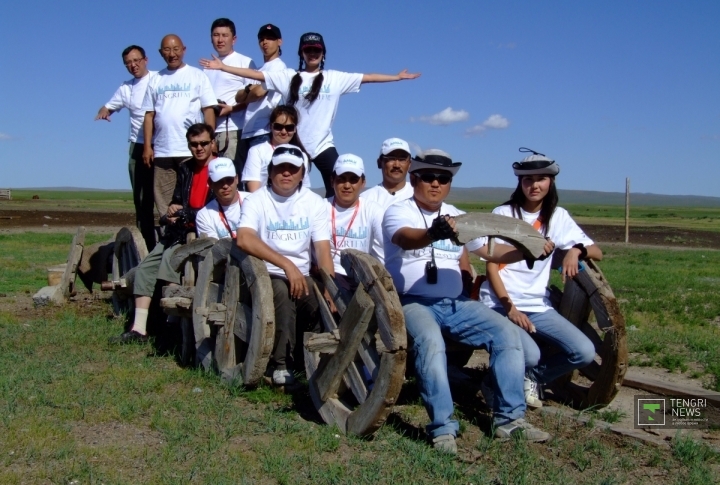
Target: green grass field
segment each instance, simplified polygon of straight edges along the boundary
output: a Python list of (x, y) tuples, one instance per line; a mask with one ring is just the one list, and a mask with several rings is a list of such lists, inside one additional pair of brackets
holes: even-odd
[[(88, 210), (120, 212), (130, 212), (134, 211), (132, 191), (82, 191), (60, 190), (19, 190), (13, 189), (11, 201), (0, 201), (0, 209), (49, 210)], [(36, 195), (40, 198), (36, 200), (31, 199)]]
[[(19, 313), (10, 303), (14, 295), (31, 294), (46, 283), (45, 267), (65, 260), (72, 234), (0, 234), (0, 392), (0, 483), (283, 483), (465, 483), (651, 483), (704, 484), (716, 482), (720, 468), (720, 455), (703, 443), (677, 436), (670, 450), (658, 449), (565, 418), (533, 415), (528, 419), (558, 436), (547, 444), (501, 443), (487, 438), (487, 414), (458, 410), (461, 425), (460, 460), (438, 454), (425, 444), (422, 429), (427, 418), (413, 383), (406, 384), (396, 413), (372, 440), (342, 436), (336, 428), (321, 424), (307, 394), (283, 395), (264, 387), (254, 390), (233, 389), (220, 384), (218, 377), (179, 367), (172, 356), (155, 354), (149, 346), (108, 347), (107, 338), (121, 331), (121, 323), (111, 318), (107, 302), (86, 306), (70, 303), (64, 308)], [(720, 284), (720, 251), (675, 251), (608, 247), (601, 266), (612, 286), (627, 319), (629, 344), (635, 365), (653, 365), (706, 377), (710, 386), (720, 391), (720, 302), (716, 297)], [(107, 239), (107, 235), (88, 235), (88, 243)], [(598, 413), (598, 419), (614, 420), (613, 415)]]

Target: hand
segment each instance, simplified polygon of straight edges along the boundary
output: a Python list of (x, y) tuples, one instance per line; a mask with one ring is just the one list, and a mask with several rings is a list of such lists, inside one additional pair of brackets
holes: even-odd
[(447, 215), (439, 216), (434, 219), (431, 226), (427, 231), (427, 235), (430, 240), (434, 242), (435, 241), (447, 239), (452, 239), (457, 237), (455, 230), (455, 220)]
[(283, 268), (290, 286), (290, 295), (292, 299), (298, 299), (309, 295), (309, 290), (306, 279), (293, 263), (289, 263), (287, 268)]
[(400, 72), (397, 76), (398, 76), (398, 80), (407, 80), (414, 79), (418, 78), (421, 74), (422, 73), (408, 73), (407, 69), (404, 69), (404, 70)]
[(567, 277), (574, 278), (577, 274), (579, 270), (579, 257), (581, 253), (581, 250), (577, 248), (570, 248), (563, 259), (562, 268), (562, 282), (565, 283)]
[(232, 111), (233, 107), (227, 104), (224, 103), (220, 104), (219, 102), (218, 106), (220, 107), (220, 110), (218, 114), (218, 117), (228, 116)]
[(555, 247), (555, 245), (550, 238), (546, 238), (546, 241), (544, 246), (543, 253), (543, 254), (537, 259), (542, 261), (543, 260), (547, 259), (553, 252)]
[(224, 63), (215, 54), (211, 54), (213, 59), (201, 59), (199, 63), (204, 68), (214, 70), (222, 70)]
[(168, 206), (167, 212), (167, 216), (170, 217), (175, 215), (177, 211), (182, 210), (183, 206), (179, 204), (172, 204)]
[(536, 331), (535, 327), (528, 317), (524, 313), (520, 311), (513, 305), (510, 310), (507, 314), (507, 318), (517, 325), (525, 330), (529, 333), (535, 333)]
[(104, 106), (99, 109), (97, 116), (96, 114), (95, 120), (101, 120), (99, 119), (105, 120), (109, 122), (111, 121), (110, 117), (112, 113), (111, 111)]
[(154, 152), (152, 147), (150, 143), (145, 143), (144, 145), (143, 154), (142, 159), (143, 157), (143, 162), (147, 167), (151, 167), (154, 157)]

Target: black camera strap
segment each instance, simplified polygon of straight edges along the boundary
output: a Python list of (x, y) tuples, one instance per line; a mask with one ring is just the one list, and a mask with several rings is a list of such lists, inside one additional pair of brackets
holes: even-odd
[[(422, 219), (427, 230), (429, 228), (426, 220), (421, 208), (419, 206), (416, 199), (413, 196), (413, 199), (420, 213)], [(434, 247), (430, 243), (431, 251), (431, 261), (434, 266), (435, 264), (434, 251)], [(439, 217), (442, 209), (442, 205), (438, 211), (438, 217)]]

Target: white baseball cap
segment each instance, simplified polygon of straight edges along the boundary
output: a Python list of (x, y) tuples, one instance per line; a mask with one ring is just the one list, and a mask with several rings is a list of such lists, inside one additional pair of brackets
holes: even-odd
[(406, 152), (411, 155), (410, 149), (408, 143), (402, 139), (396, 138), (389, 138), (383, 142), (381, 149), (381, 155), (387, 155), (393, 151), (397, 150), (401, 150)]
[(303, 165), (305, 158), (304, 153), (297, 146), (290, 144), (281, 144), (274, 148), (272, 159), (272, 164), (276, 166), (284, 163), (288, 163), (298, 167)]
[(339, 156), (336, 162), (335, 162), (333, 170), (336, 175), (340, 175), (347, 172), (351, 172), (359, 177), (361, 177), (364, 173), (364, 164), (361, 158), (352, 154), (344, 154)]
[(208, 167), (208, 176), (213, 182), (217, 182), (226, 177), (235, 177), (237, 174), (232, 160), (222, 157), (212, 159)]

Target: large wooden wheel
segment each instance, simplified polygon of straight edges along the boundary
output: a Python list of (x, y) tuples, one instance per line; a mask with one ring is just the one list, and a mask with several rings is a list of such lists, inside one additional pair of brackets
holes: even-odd
[(342, 265), (359, 285), (352, 298), (339, 290), (327, 273), (321, 270), (323, 282), (334, 302), (340, 316), (339, 324), (336, 323), (320, 291), (314, 287), (319, 302), (325, 334), (304, 333), (305, 362), (311, 398), (323, 420), (329, 424), (336, 424), (342, 432), (365, 436), (373, 433), (385, 422), (397, 399), (403, 383), (407, 353), (407, 339), (402, 307), (390, 276), (377, 259), (356, 250), (348, 249), (342, 252)]
[[(596, 357), (594, 362), (577, 372), (556, 381), (555, 386), (568, 393), (576, 405), (583, 407), (609, 404), (619, 392), (628, 364), (625, 321), (613, 292), (607, 280), (595, 262), (590, 260), (581, 262), (582, 269), (575, 278), (566, 280), (562, 292), (556, 287), (551, 287), (552, 300), (558, 312), (575, 325), (590, 339), (596, 349)], [(559, 267), (566, 251), (556, 251), (553, 262), (553, 267)], [(591, 312), (595, 317), (592, 323), (590, 318)]]
[(134, 309), (133, 288), (134, 275), (135, 269), (148, 254), (145, 242), (139, 230), (134, 227), (124, 227), (116, 234), (112, 263), (112, 282), (117, 282), (112, 298), (114, 312), (116, 316), (130, 315)]

